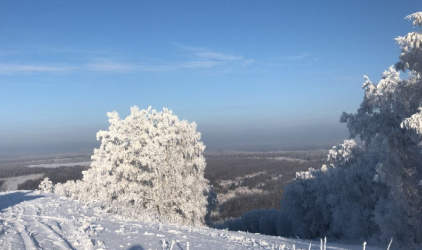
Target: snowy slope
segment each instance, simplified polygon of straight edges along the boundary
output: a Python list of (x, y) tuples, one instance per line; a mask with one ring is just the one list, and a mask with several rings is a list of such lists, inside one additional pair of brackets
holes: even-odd
[[(56, 195), (27, 191), (0, 193), (0, 249), (128, 249), (132, 250), (139, 249), (171, 249), (175, 250), (184, 249), (202, 249), (206, 250), (227, 249), (308, 249), (309, 241), (251, 234), (242, 232), (233, 232), (211, 229), (203, 227), (189, 227), (173, 225), (163, 225), (123, 219), (112, 216), (81, 205), (75, 202), (61, 198)], [(328, 242), (327, 249), (362, 249), (362, 246), (341, 245)], [(320, 249), (319, 242), (314, 242), (311, 249)], [(379, 248), (366, 247), (370, 250), (375, 250)]]

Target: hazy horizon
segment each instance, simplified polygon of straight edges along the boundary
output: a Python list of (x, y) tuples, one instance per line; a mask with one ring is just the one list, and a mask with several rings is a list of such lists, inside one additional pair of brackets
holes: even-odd
[[(290, 127), (266, 130), (263, 128), (237, 129), (233, 127), (224, 129), (217, 127), (211, 127), (200, 130), (202, 126), (198, 124), (198, 130), (202, 136), (202, 141), (206, 146), (206, 151), (228, 151), (232, 150), (245, 151), (269, 151), (292, 150), (302, 150), (325, 149), (330, 148), (348, 138), (347, 130), (344, 125), (332, 126), (317, 126), (315, 129), (304, 126), (298, 128)], [(40, 138), (18, 144), (8, 143), (5, 141), (0, 142), (0, 157), (16, 157), (28, 155), (43, 155), (73, 153), (78, 153), (91, 154), (95, 148), (99, 148), (100, 143), (94, 139), (97, 132), (93, 132), (91, 136), (76, 138), (71, 138), (59, 140), (50, 138)]]

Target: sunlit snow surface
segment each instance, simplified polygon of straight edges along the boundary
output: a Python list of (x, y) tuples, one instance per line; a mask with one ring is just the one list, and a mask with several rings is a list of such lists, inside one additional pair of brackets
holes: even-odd
[[(308, 249), (310, 241), (295, 239), (291, 239), (238, 232), (223, 231), (201, 227), (189, 227), (151, 223), (129, 220), (105, 214), (99, 211), (81, 205), (75, 202), (64, 199), (56, 195), (26, 191), (0, 193), (0, 249), (128, 249), (132, 250), (139, 249), (171, 249), (175, 250), (184, 249), (199, 249), (203, 250), (232, 249), (295, 249)], [(328, 242), (327, 249), (362, 249), (362, 246), (342, 245)], [(312, 242), (312, 250), (320, 249), (320, 242)], [(379, 249), (366, 246), (368, 250)]]

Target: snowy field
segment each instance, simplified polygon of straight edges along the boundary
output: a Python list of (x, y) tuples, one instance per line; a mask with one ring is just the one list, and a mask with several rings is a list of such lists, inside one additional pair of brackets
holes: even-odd
[(30, 165), (27, 167), (31, 168), (35, 167), (52, 168), (64, 167), (79, 166), (88, 166), (92, 163), (89, 161), (85, 161), (87, 162), (83, 162), (65, 163), (50, 163), (44, 164)]
[[(190, 249), (210, 250), (225, 249), (277, 249), (290, 250), (309, 249), (309, 241), (296, 239), (292, 239), (239, 232), (234, 232), (211, 229), (204, 227), (189, 227), (173, 225), (163, 225), (123, 219), (108, 215), (83, 206), (75, 202), (64, 199), (52, 194), (48, 194), (31, 191), (12, 192), (0, 193), (0, 249), (126, 249), (130, 250), (165, 249), (181, 250)], [(327, 249), (332, 250), (343, 250), (347, 249), (354, 250), (363, 249), (361, 245), (348, 245), (336, 244), (328, 242)], [(315, 241), (310, 248), (315, 250), (320, 249), (320, 243)], [(367, 246), (366, 250), (376, 250), (380, 249)]]

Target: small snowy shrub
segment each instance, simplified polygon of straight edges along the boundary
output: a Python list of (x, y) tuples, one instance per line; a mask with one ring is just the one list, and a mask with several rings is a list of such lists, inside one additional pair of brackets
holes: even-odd
[(108, 131), (98, 131), (97, 138), (101, 143), (100, 148), (94, 150), (90, 169), (83, 172), (83, 180), (57, 185), (56, 189), (58, 193), (86, 202), (99, 205), (112, 211), (120, 213), (124, 212), (143, 219), (191, 225), (203, 225), (206, 212), (207, 199), (204, 194), (208, 193), (208, 181), (204, 178), (205, 160), (203, 154), (205, 147), (200, 140), (201, 136), (196, 130), (196, 124), (179, 120), (177, 116), (173, 115), (171, 110), (165, 108), (161, 113), (149, 108), (145, 110), (140, 110), (136, 107), (132, 107), (130, 116), (121, 120), (116, 112), (108, 113), (110, 126)]
[(44, 192), (52, 192), (53, 190), (53, 184), (49, 178), (47, 176), (43, 181), (42, 180), (40, 184), (39, 185), (39, 189)]
[(59, 195), (71, 198), (73, 194), (77, 195), (80, 190), (76, 187), (78, 187), (82, 186), (80, 181), (76, 181), (77, 184), (75, 184), (75, 181), (69, 181), (65, 183), (58, 183), (54, 185), (54, 193), (58, 194)]

